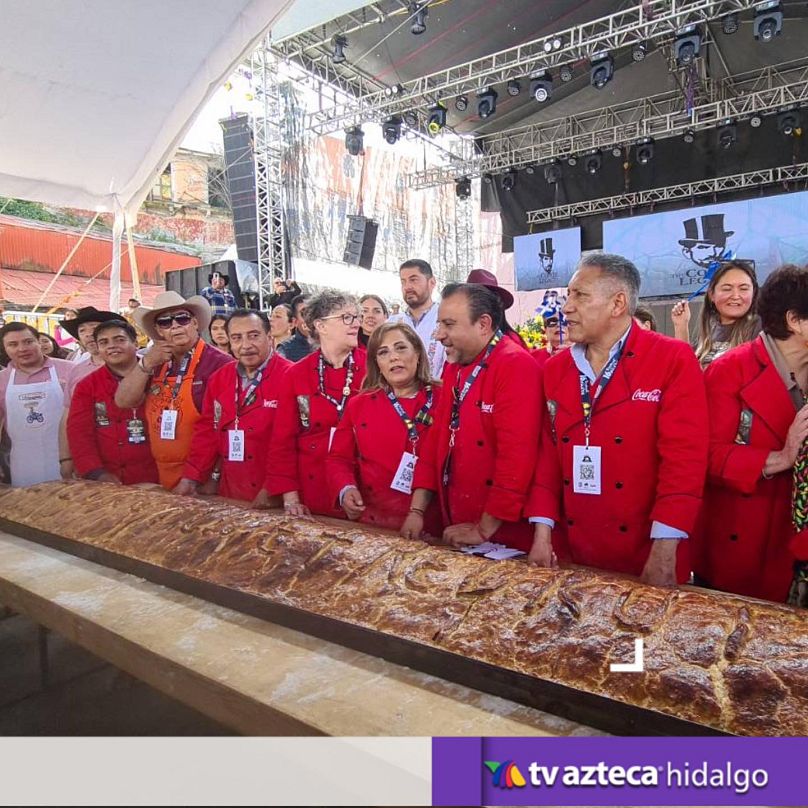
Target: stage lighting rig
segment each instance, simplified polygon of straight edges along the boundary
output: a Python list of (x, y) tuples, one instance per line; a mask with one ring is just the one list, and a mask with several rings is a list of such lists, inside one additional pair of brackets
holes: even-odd
[(516, 79), (510, 79), (506, 85), (507, 94), (513, 97), (518, 96), (521, 92), (522, 87), (520, 81)]
[(602, 156), (600, 150), (594, 150), (585, 156), (584, 167), (587, 173), (591, 175), (597, 174), (600, 170), (602, 166)]
[(495, 114), (496, 110), (496, 105), (498, 94), (493, 88), (488, 88), (477, 94), (477, 111), (480, 119), (485, 119)]
[(539, 103), (544, 103), (551, 97), (553, 89), (552, 78), (547, 71), (543, 71), (531, 77), (530, 88), (530, 92), (534, 99)]
[(504, 173), (502, 179), (502, 187), (504, 191), (509, 192), (513, 190), (516, 184), (518, 175), (516, 168), (509, 168)]
[(632, 58), (634, 62), (640, 62), (644, 60), (649, 49), (649, 44), (645, 41), (639, 41), (634, 44), (632, 48)]
[(472, 194), (472, 190), (471, 179), (467, 177), (464, 177), (456, 180), (455, 185), (456, 197), (459, 199), (465, 200), (470, 198)]
[(680, 68), (689, 66), (700, 54), (702, 39), (701, 33), (697, 26), (691, 25), (681, 30), (674, 40), (674, 54), (677, 64)]
[(545, 179), (548, 184), (556, 184), (562, 179), (562, 167), (559, 161), (555, 160), (544, 167), (544, 175)]
[(348, 46), (348, 40), (344, 35), (338, 34), (332, 38), (333, 51), (331, 59), (334, 64), (340, 64), (346, 62), (345, 50)]
[(416, 35), (423, 34), (426, 30), (426, 18), (428, 14), (428, 8), (426, 3), (419, 3), (414, 0), (408, 4), (408, 12), (412, 19), (411, 28), (411, 34)]
[(695, 131), (691, 129), (687, 129), (683, 135), (683, 139), (685, 143), (690, 144), (694, 143), (696, 135)]
[(403, 121), (405, 125), (412, 129), (417, 128), (418, 124), (418, 114), (414, 111), (410, 110), (403, 113)]
[(567, 158), (567, 163), (569, 166), (573, 166), (577, 165), (578, 159), (577, 155), (573, 154), (570, 154)]
[(363, 143), (364, 133), (360, 126), (354, 126), (347, 130), (346, 129), (345, 145), (346, 149), (350, 155), (357, 156), (363, 152)]
[(755, 39), (765, 43), (769, 42), (782, 32), (783, 22), (783, 15), (782, 6), (779, 0), (772, 0), (772, 2), (767, 2), (756, 8), (753, 24), (753, 30)]
[(739, 15), (736, 11), (731, 13), (722, 18), (722, 30), (725, 35), (731, 35), (737, 32), (739, 28)]
[(438, 102), (437, 104), (429, 109), (429, 113), (427, 121), (427, 129), (430, 135), (435, 136), (446, 126), (447, 118), (447, 108), (442, 103)]
[(591, 59), (590, 78), (591, 85), (598, 89), (603, 89), (609, 81), (613, 78), (614, 72), (614, 61), (612, 56), (607, 53), (594, 54)]
[(468, 105), (468, 97), (465, 95), (460, 95), (455, 100), (455, 108), (460, 112), (466, 112)]
[(780, 113), (777, 117), (777, 130), (783, 135), (788, 137), (801, 135), (801, 120), (798, 110), (789, 110)]
[(402, 121), (401, 117), (397, 116), (392, 116), (383, 123), (382, 126), (383, 135), (386, 142), (391, 145), (395, 145), (400, 138), (401, 135)]
[(749, 120), (750, 126), (753, 128), (759, 128), (762, 124), (762, 117), (758, 114), (753, 114)]
[(728, 150), (737, 142), (737, 126), (731, 120), (726, 120), (718, 131), (718, 143), (721, 149)]
[(637, 146), (636, 154), (638, 163), (644, 165), (650, 163), (654, 156), (654, 142), (653, 138), (644, 138)]

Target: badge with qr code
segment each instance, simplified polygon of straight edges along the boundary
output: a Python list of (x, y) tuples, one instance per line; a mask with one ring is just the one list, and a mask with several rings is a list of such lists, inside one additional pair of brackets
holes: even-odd
[(395, 490), (408, 495), (412, 494), (412, 488), (415, 465), (417, 461), (417, 456), (409, 452), (404, 452), (390, 487)]
[(601, 446), (573, 446), (573, 489), (575, 493), (598, 495), (601, 493)]

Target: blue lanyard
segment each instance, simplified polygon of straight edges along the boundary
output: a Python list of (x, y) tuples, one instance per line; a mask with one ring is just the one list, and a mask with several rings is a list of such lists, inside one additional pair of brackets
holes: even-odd
[(623, 350), (622, 344), (617, 352), (609, 361), (590, 389), (590, 383), (587, 375), (579, 371), (581, 401), (584, 419), (586, 444), (588, 448), (594, 406), (613, 377)]
[(261, 383), (264, 371), (267, 367), (271, 357), (271, 355), (258, 370), (253, 378), (248, 381), (245, 396), (241, 399), (241, 377), (236, 369), (235, 399), (236, 417), (236, 423), (240, 414), (256, 400), (258, 389)]
[(429, 426), (432, 424), (433, 419), (430, 413), (433, 402), (433, 390), (431, 385), (426, 385), (426, 392), (427, 396), (425, 404), (420, 409), (413, 419), (409, 417), (398, 399), (391, 391), (387, 391), (387, 396), (396, 412), (404, 423), (408, 433), (409, 440), (414, 448), (419, 439), (419, 436), (416, 424), (420, 423)]
[(502, 332), (498, 330), (489, 343), (487, 348), (485, 354), (472, 371), (460, 391), (456, 386), (453, 390), (453, 400), (450, 421), (450, 447), (454, 445), (455, 435), (459, 428), (460, 420), (460, 408), (468, 393), (481, 372), (494, 349), (503, 337)]
[[(187, 372), (193, 356), (195, 348), (185, 354), (182, 360), (172, 389), (171, 398), (172, 407), (177, 397), (185, 376)], [(170, 364), (167, 363), (166, 372), (160, 382), (161, 386), (166, 384), (170, 371)]]

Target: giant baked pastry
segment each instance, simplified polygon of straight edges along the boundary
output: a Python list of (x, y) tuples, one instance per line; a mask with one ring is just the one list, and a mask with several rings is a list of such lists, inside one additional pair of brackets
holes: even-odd
[[(508, 669), (739, 734), (808, 735), (808, 612), (705, 591), (660, 589), (615, 576), (582, 570), (534, 569), (519, 561), (490, 562), (345, 523), (344, 529), (328, 524), (130, 488), (79, 482), (51, 483), (0, 492), (0, 517), (275, 601), (410, 639)], [(611, 674), (610, 663), (631, 661), (637, 635), (645, 639), (645, 672)]]

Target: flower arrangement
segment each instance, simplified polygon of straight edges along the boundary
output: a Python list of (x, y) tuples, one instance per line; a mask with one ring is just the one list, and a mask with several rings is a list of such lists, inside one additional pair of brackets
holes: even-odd
[(515, 326), (515, 329), (525, 342), (531, 349), (540, 348), (544, 347), (546, 343), (544, 322), (544, 318), (539, 314), (524, 323)]

